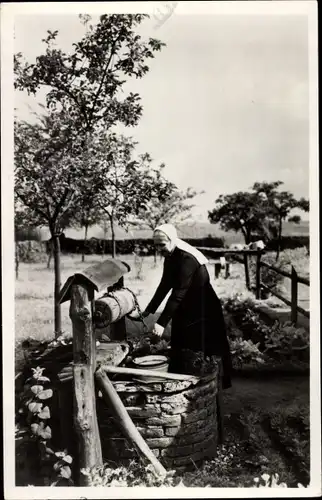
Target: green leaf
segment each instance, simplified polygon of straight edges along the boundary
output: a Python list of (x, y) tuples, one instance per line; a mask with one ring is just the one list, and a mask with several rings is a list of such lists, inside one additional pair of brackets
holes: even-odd
[(58, 461), (53, 465), (53, 469), (56, 471), (59, 471), (63, 465), (62, 461), (60, 460)]
[(51, 439), (52, 435), (51, 429), (48, 425), (47, 427), (42, 430), (43, 429), (38, 430), (38, 435), (42, 437), (42, 438), (46, 440)]
[(36, 395), (38, 395), (42, 390), (43, 392), (43, 386), (41, 385), (34, 385), (31, 387), (31, 391)]
[(52, 397), (53, 393), (52, 389), (49, 389), (42, 391), (39, 393), (38, 394), (38, 398), (42, 400), (48, 399)]
[(69, 464), (71, 464), (73, 460), (71, 456), (70, 455), (66, 455), (63, 459), (63, 461)]
[(28, 410), (33, 413), (37, 413), (41, 411), (42, 407), (42, 403), (32, 402), (28, 404)]
[(59, 472), (60, 477), (62, 477), (66, 479), (70, 479), (71, 477), (71, 470), (69, 466), (63, 466), (60, 470), (60, 474)]
[(30, 427), (32, 432), (34, 435), (38, 435), (39, 428), (39, 424), (35, 423), (32, 423)]
[(49, 419), (51, 415), (50, 416), (50, 411), (48, 406), (46, 406), (38, 415), (39, 418), (44, 419)]

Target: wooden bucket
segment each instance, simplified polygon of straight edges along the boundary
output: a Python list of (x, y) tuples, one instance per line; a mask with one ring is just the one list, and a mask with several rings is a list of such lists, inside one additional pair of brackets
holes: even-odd
[[(167, 372), (169, 365), (169, 360), (166, 356), (160, 355), (149, 355), (135, 358), (132, 362), (135, 368), (142, 369)], [(147, 382), (152, 382), (163, 381), (164, 379), (153, 377), (141, 376), (137, 376), (137, 380)]]

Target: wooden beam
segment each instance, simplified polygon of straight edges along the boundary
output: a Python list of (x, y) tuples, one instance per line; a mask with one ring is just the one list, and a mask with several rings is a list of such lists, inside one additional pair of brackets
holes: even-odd
[(181, 381), (184, 380), (199, 380), (199, 378), (192, 375), (177, 374), (173, 373), (150, 370), (132, 368), (118, 367), (106, 365), (103, 365), (99, 368), (107, 373), (114, 374), (129, 375), (140, 376), (144, 376), (160, 378), (160, 377), (165, 379)]
[(167, 473), (165, 469), (153, 453), (137, 429), (124, 406), (122, 401), (113, 386), (113, 385), (104, 371), (101, 368), (96, 371), (95, 376), (97, 383), (102, 395), (113, 415), (117, 423), (121, 428), (126, 438), (128, 438), (140, 454), (151, 463), (157, 476), (164, 477)]
[[(74, 405), (74, 426), (78, 437), (79, 447), (79, 463), (80, 469), (85, 468), (92, 468), (96, 466), (102, 466), (102, 451), (97, 419), (94, 378), (95, 362), (95, 342), (92, 325), (92, 302), (94, 293), (91, 289), (89, 290), (83, 285), (78, 284), (71, 287), (70, 317), (72, 321), (73, 329), (73, 349), (74, 363), (73, 367), (74, 383), (73, 399)], [(88, 486), (88, 478), (80, 473), (80, 477), (76, 479), (80, 486)]]
[[(242, 254), (252, 255), (256, 255), (258, 251), (258, 249), (251, 250), (251, 249), (238, 250), (234, 249), (221, 248), (201, 247), (198, 246), (194, 248), (196, 248), (201, 251), (206, 251), (213, 254), (218, 255), (233, 254), (237, 254), (244, 255)], [(261, 254), (265, 254), (265, 250), (261, 250)]]
[(278, 298), (290, 307), (291, 307), (291, 301), (290, 301), (280, 294), (271, 288), (266, 285), (262, 283), (261, 282), (261, 287), (270, 292), (270, 293)]

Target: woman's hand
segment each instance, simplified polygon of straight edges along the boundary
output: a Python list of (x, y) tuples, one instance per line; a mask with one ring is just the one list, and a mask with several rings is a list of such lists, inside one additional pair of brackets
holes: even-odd
[(163, 327), (160, 325), (156, 323), (155, 324), (152, 330), (152, 332), (153, 334), (159, 336), (157, 337), (161, 337), (164, 331), (164, 327)]

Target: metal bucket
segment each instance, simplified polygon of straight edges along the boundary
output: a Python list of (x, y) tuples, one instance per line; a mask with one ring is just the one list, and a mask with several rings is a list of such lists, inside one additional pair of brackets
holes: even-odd
[[(132, 362), (135, 368), (148, 370), (155, 371), (167, 372), (169, 365), (169, 360), (166, 356), (160, 355), (149, 355), (135, 358)], [(145, 382), (154, 382), (163, 381), (163, 378), (153, 377), (144, 376), (138, 375), (137, 380)]]

